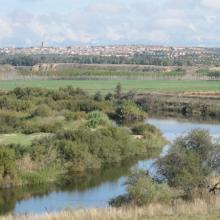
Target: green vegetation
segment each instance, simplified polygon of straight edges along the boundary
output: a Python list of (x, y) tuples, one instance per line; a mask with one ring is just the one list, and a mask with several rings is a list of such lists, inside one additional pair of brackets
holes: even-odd
[[(0, 81), (0, 90), (11, 90), (17, 87), (25, 88), (26, 87), (39, 88), (54, 89), (58, 89), (61, 87), (65, 87), (70, 86), (77, 87), (81, 88), (91, 94), (95, 94), (97, 91), (101, 91), (104, 95), (110, 92), (113, 92), (118, 82), (119, 81), (113, 80), (64, 80), (20, 80), (22, 81), (16, 80), (18, 81)], [(159, 80), (155, 81), (133, 80), (122, 80), (121, 83), (123, 87), (124, 92), (127, 92), (131, 90), (139, 92), (150, 92), (154, 91), (167, 92), (173, 92), (196, 91), (220, 91), (219, 81), (167, 81)]]
[(194, 93), (189, 92), (188, 95), (185, 93), (176, 95), (175, 93), (169, 94), (162, 94), (150, 93), (142, 95), (137, 95), (133, 99), (135, 102), (151, 115), (174, 117), (178, 117), (201, 120), (220, 120), (220, 97), (219, 93), (215, 93), (210, 92), (206, 93), (195, 93), (197, 95), (190, 95)]
[(220, 75), (220, 71), (218, 70), (209, 70), (208, 68), (206, 69), (201, 69), (197, 71), (196, 70), (196, 74), (199, 78), (199, 75), (201, 78), (201, 76), (205, 77), (204, 76), (209, 77), (209, 79), (219, 79)]
[(99, 111), (93, 111), (88, 114), (88, 122), (87, 124), (89, 128), (97, 128), (97, 126), (106, 126), (111, 125), (111, 121), (109, 119), (107, 115)]
[[(192, 200), (205, 195), (208, 192), (207, 187), (213, 177), (212, 174), (214, 173), (218, 175), (219, 170), (220, 158), (216, 156), (214, 160), (212, 155), (219, 155), (220, 151), (220, 146), (218, 142), (212, 142), (212, 139), (208, 131), (204, 130), (195, 129), (185, 136), (177, 138), (166, 156), (158, 159), (156, 163), (158, 169), (158, 173), (154, 177), (150, 177), (147, 172), (135, 170), (131, 174), (127, 182), (127, 194), (117, 197), (110, 202), (111, 205), (116, 206), (126, 205), (130, 204), (139, 206), (143, 206), (152, 203), (162, 203), (171, 204), (173, 201), (178, 199)], [(138, 129), (136, 125), (134, 130), (139, 132), (144, 129)]]
[(11, 149), (4, 146), (3, 146), (1, 147), (0, 148), (0, 185), (4, 187), (14, 179), (15, 175), (15, 152)]
[[(52, 166), (56, 162), (60, 159), (60, 165), (64, 167), (68, 170), (68, 174), (71, 174), (88, 170), (102, 168), (104, 165), (118, 163), (128, 158), (134, 157), (140, 155), (147, 154), (147, 150), (144, 146), (141, 141), (135, 139), (130, 135), (128, 131), (122, 128), (112, 127), (104, 127), (106, 128), (101, 128), (94, 131), (87, 128), (80, 128), (76, 130), (72, 131), (69, 130), (60, 132), (54, 136), (34, 143), (30, 148), (34, 150), (31, 153), (31, 157), (45, 168)], [(49, 163), (48, 158), (50, 158), (50, 162)]]
[(33, 75), (38, 76), (42, 76), (50, 78), (51, 77), (60, 77), (60, 79), (64, 79), (79, 78), (92, 79), (93, 77), (110, 79), (113, 78), (123, 78), (132, 79), (140, 77), (141, 78), (145, 77), (151, 79), (177, 79), (182, 77), (186, 75), (186, 70), (177, 68), (174, 67), (170, 69), (168, 68), (158, 68), (157, 66), (153, 67), (148, 67), (142, 68), (137, 66), (131, 67), (133, 66), (115, 66), (117, 67), (111, 66), (98, 66), (100, 65), (92, 66), (87, 66), (83, 65), (78, 67), (72, 67), (67, 64), (65, 69), (65, 64), (58, 64), (58, 70), (56, 69), (54, 70), (52, 66), (56, 64), (43, 64), (38, 66), (37, 70), (33, 70), (19, 69), (18, 73), (23, 76), (31, 76)]
[(136, 138), (129, 127), (118, 126), (120, 121), (117, 116), (119, 107), (123, 106), (122, 116), (124, 122), (128, 121), (133, 123), (146, 117), (146, 113), (141, 110), (134, 102), (121, 100), (121, 96), (117, 89), (111, 101), (106, 101), (97, 94), (93, 97), (89, 96), (83, 90), (70, 87), (54, 90), (50, 90), (38, 88), (16, 88), (11, 91), (0, 93), (0, 146), (2, 162), (1, 166), (1, 177), (0, 188), (10, 187), (20, 185), (30, 185), (58, 181), (61, 179), (68, 181), (68, 178), (93, 170), (101, 169), (111, 164), (121, 163), (125, 160), (151, 154), (151, 147), (162, 147), (164, 140), (161, 133), (151, 129), (144, 131), (150, 135), (143, 136), (141, 139)]
[(127, 193), (126, 195), (118, 196), (117, 198), (113, 199), (110, 201), (110, 205), (117, 207), (128, 205), (140, 206), (147, 205), (155, 203), (170, 203), (170, 201), (175, 197), (177, 193), (166, 184), (159, 184), (155, 182), (152, 178), (147, 176), (146, 172), (142, 170), (134, 170), (130, 175), (128, 178), (126, 183), (127, 187)]
[[(143, 100), (134, 100), (134, 92), (123, 93), (122, 84), (114, 82), (115, 87), (105, 97), (102, 90), (91, 95), (82, 89), (76, 89), (71, 86), (59, 89), (33, 88), (20, 87), (10, 90), (0, 92), (0, 188), (8, 188), (26, 185), (31, 186), (41, 184), (59, 182), (69, 183), (75, 178), (84, 176), (91, 172), (98, 171), (115, 164), (119, 165), (125, 161), (140, 157), (152, 155), (152, 149), (156, 151), (166, 143), (160, 131), (152, 125), (144, 124), (143, 120), (147, 117), (147, 112), (140, 108), (141, 105), (147, 111), (156, 103), (143, 105)], [(149, 206), (153, 204), (159, 204), (163, 206), (173, 204), (174, 201), (193, 200), (201, 196), (209, 183), (213, 173), (219, 173), (220, 169), (220, 148), (219, 143), (213, 143), (209, 133), (203, 130), (194, 130), (185, 136), (178, 138), (173, 144), (168, 154), (157, 161), (159, 175), (151, 178), (146, 171), (133, 171), (127, 181), (127, 193), (112, 200), (110, 204), (114, 206), (132, 205), (139, 206)], [(160, 107), (171, 109), (169, 99), (165, 97), (168, 104), (155, 104)], [(200, 103), (199, 107), (204, 114), (204, 109)], [(183, 111), (188, 114), (188, 107)], [(212, 86), (216, 82), (210, 82)], [(196, 82), (187, 82), (192, 84)], [(179, 82), (175, 82), (177, 86)]]
[[(161, 131), (157, 128), (156, 127), (149, 124), (142, 123), (138, 122), (140, 123), (134, 123), (134, 125), (132, 125), (131, 129), (134, 135), (136, 135), (138, 137), (143, 139), (144, 140), (149, 140), (145, 143), (150, 147), (153, 146), (155, 142), (156, 143), (158, 141), (160, 142), (160, 140), (158, 140), (157, 139), (158, 136), (162, 135)], [(158, 147), (160, 144), (160, 143), (158, 143)]]
[(158, 51), (152, 54), (147, 52), (143, 53), (138, 53), (127, 57), (123, 56), (117, 57), (119, 56), (82, 56), (76, 55), (74, 56), (49, 54), (45, 55), (41, 54), (42, 55), (31, 55), (27, 56), (23, 55), (10, 55), (0, 54), (0, 64), (11, 64), (17, 66), (31, 66), (38, 63), (66, 63), (101, 64), (128, 64), (151, 65), (170, 66), (168, 65), (185, 66), (183, 65), (190, 66), (199, 64), (208, 65), (219, 65), (220, 61), (219, 50), (216, 54), (216, 50), (212, 51), (210, 49), (211, 55), (201, 56), (194, 54), (189, 54), (183, 55), (177, 58), (171, 58), (170, 55), (162, 51)]
[(131, 174), (127, 181), (127, 189), (129, 197), (133, 204), (139, 206), (147, 205), (147, 204), (160, 202), (161, 203), (169, 203), (172, 198), (176, 194), (165, 184), (158, 184), (149, 177), (147, 177), (145, 172), (141, 171), (139, 171)]
[[(173, 145), (169, 154), (165, 157), (159, 160), (159, 171), (166, 179), (171, 187), (175, 187), (180, 189), (184, 192), (186, 196), (192, 196), (193, 190), (197, 189), (198, 190), (204, 188), (207, 184), (207, 178), (211, 173), (212, 170), (208, 162), (213, 151), (216, 147), (216, 145), (212, 143), (211, 137), (208, 131), (202, 130), (194, 130), (186, 136), (178, 138)], [(218, 149), (220, 152), (220, 148), (218, 145)]]
[(122, 87), (121, 83), (118, 83), (115, 90), (115, 97), (116, 99), (120, 99), (122, 95)]
[(20, 133), (12, 133), (8, 134), (1, 134), (0, 137), (0, 144), (6, 145), (11, 144), (17, 144), (27, 146), (31, 144), (33, 140), (35, 140), (43, 137), (46, 136), (51, 135), (48, 133), (35, 133), (28, 135)]
[(140, 121), (144, 120), (147, 116), (146, 112), (142, 111), (133, 101), (127, 100), (129, 101), (124, 101), (120, 104), (119, 105), (116, 110), (116, 116), (120, 122), (127, 122)]

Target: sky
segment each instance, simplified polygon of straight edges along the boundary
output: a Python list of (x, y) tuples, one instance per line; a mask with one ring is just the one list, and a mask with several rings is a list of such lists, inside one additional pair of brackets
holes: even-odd
[(86, 45), (137, 44), (161, 45), (180, 46), (205, 46), (209, 47), (216, 46), (220, 46), (220, 0), (0, 0), (0, 47), (19, 47), (40, 46), (42, 41), (47, 46), (63, 46)]

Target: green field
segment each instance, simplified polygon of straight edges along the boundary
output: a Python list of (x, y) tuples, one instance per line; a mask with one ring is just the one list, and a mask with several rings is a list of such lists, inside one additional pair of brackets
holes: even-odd
[(135, 90), (133, 91), (146, 92), (150, 91), (171, 92), (194, 91), (220, 91), (220, 81), (170, 81), (158, 80), (154, 81), (136, 80), (124, 80), (120, 81), (112, 80), (30, 80), (24, 81), (20, 81), (0, 81), (0, 90), (9, 90), (13, 89), (17, 87), (36, 87), (52, 89), (56, 89), (62, 87), (66, 87), (70, 85), (74, 87), (79, 87), (89, 92), (89, 93), (93, 93), (99, 90), (105, 93), (113, 91), (117, 83), (121, 81), (124, 91)]

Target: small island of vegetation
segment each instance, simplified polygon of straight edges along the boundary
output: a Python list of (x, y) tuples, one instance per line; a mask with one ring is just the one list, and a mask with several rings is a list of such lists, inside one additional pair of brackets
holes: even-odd
[(130, 158), (148, 156), (152, 153), (152, 148), (159, 149), (162, 147), (165, 141), (160, 131), (151, 125), (144, 125), (142, 121), (147, 117), (147, 113), (137, 106), (133, 101), (129, 101), (123, 97), (119, 83), (114, 94), (108, 94), (104, 97), (98, 92), (94, 96), (90, 96), (80, 89), (76, 89), (69, 87), (57, 90), (53, 90), (28, 88), (17, 88), (8, 92), (1, 92), (0, 97), (0, 121), (1, 125), (0, 130), (1, 134), (0, 139), (0, 188), (9, 188), (17, 186), (32, 185), (53, 182), (68, 181), (69, 177), (80, 175), (84, 173), (118, 163)]

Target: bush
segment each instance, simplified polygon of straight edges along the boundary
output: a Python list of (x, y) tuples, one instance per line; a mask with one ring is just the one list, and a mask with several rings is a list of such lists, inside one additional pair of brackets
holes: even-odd
[(108, 117), (105, 113), (98, 111), (93, 111), (88, 114), (88, 121), (87, 126), (91, 128), (96, 128), (98, 126), (107, 126), (111, 124), (111, 123)]
[(88, 152), (88, 146), (85, 144), (79, 144), (75, 142), (68, 142), (67, 144), (66, 142), (63, 148), (64, 149), (61, 149), (65, 159), (68, 161), (66, 167), (67, 165), (68, 172), (69, 174), (73, 174), (76, 172), (82, 172), (86, 170), (100, 168), (101, 165), (96, 156)]
[(56, 133), (62, 126), (62, 124), (61, 123), (56, 121), (50, 122), (41, 122), (29, 120), (30, 121), (26, 121), (21, 124), (21, 131), (25, 134), (30, 134), (42, 132), (49, 133)]
[(155, 125), (141, 123), (137, 123), (133, 125), (131, 129), (133, 133), (133, 134), (138, 135), (143, 135), (145, 137), (149, 137), (153, 135), (162, 135), (159, 129), (154, 126)]
[(207, 161), (211, 151), (214, 149), (214, 145), (212, 144), (210, 136), (208, 132), (203, 130), (198, 130), (196, 129), (189, 133), (187, 136), (178, 138), (173, 145), (169, 154), (163, 158), (158, 161), (158, 165), (160, 174), (164, 176), (168, 182), (170, 186), (178, 188), (184, 191), (187, 196), (191, 197), (194, 190), (197, 189), (201, 189), (206, 186), (206, 182), (207, 178), (211, 171)]
[(15, 177), (15, 154), (14, 150), (4, 146), (0, 146), (0, 179), (8, 178), (8, 177), (12, 179)]
[(115, 89), (115, 97), (116, 99), (120, 99), (122, 95), (122, 87), (121, 83), (118, 83)]
[(142, 206), (146, 205), (150, 203), (160, 202), (160, 203), (164, 202), (166, 203), (168, 202), (175, 196), (176, 192), (171, 189), (167, 184), (159, 184), (157, 183), (142, 170), (134, 170), (128, 178), (126, 184), (127, 188), (127, 192), (124, 196), (120, 196), (110, 201), (110, 204), (114, 206), (119, 206), (126, 205), (130, 204), (138, 206)]
[(114, 97), (115, 96), (111, 93), (109, 93), (105, 96), (105, 100), (108, 101), (113, 101)]
[(85, 119), (87, 116), (85, 112), (74, 112), (68, 111), (66, 112), (65, 112), (64, 116), (67, 121), (68, 121), (75, 120), (73, 121), (81, 119)]
[(103, 99), (102, 95), (100, 91), (98, 91), (94, 96), (94, 100), (97, 101), (101, 102)]
[(100, 128), (95, 131), (85, 127), (81, 127), (75, 130), (64, 130), (58, 133), (54, 137), (42, 139), (34, 142), (31, 148), (33, 151), (32, 158), (43, 163), (42, 158), (46, 158), (47, 161), (49, 161), (51, 156), (47, 153), (55, 150), (57, 153), (57, 159), (61, 159), (62, 166), (66, 167), (69, 173), (87, 171), (85, 170), (100, 168), (105, 165), (114, 163), (118, 163), (128, 158), (140, 155), (147, 153), (145, 148), (143, 144), (138, 140), (134, 139), (130, 134), (128, 130), (120, 128), (114, 127)]
[(32, 114), (33, 117), (37, 116), (42, 117), (47, 117), (51, 115), (51, 110), (48, 105), (44, 104), (40, 105), (40, 106), (36, 108)]
[(80, 111), (84, 111), (88, 113), (89, 112), (97, 110), (101, 110), (99, 107), (98, 103), (90, 99), (83, 99), (85, 100), (80, 100), (77, 102), (78, 108)]
[(154, 202), (166, 202), (170, 201), (171, 197), (173, 197), (174, 193), (166, 184), (159, 184), (155, 182), (143, 171), (134, 171), (130, 176), (127, 181), (127, 191), (130, 198), (132, 202), (136, 205), (141, 206)]
[(20, 113), (14, 112), (0, 112), (0, 131), (1, 133), (14, 132), (15, 129), (19, 127), (22, 121), (22, 115), (18, 114)]
[(119, 120), (123, 122), (131, 122), (144, 120), (147, 116), (147, 113), (143, 111), (132, 101), (124, 101), (116, 110), (116, 115)]

